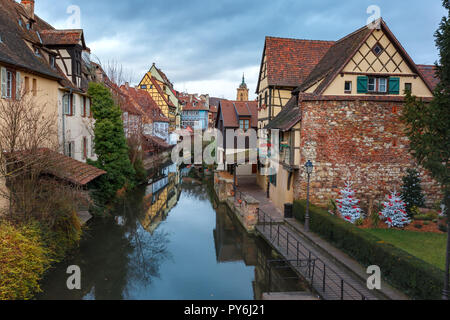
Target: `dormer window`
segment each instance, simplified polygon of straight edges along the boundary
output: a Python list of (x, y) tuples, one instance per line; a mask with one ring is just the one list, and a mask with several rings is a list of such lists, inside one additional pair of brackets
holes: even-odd
[(384, 51), (383, 47), (378, 43), (376, 44), (375, 45), (372, 50), (375, 55), (378, 56)]
[(41, 55), (39, 49), (36, 47), (34, 51), (35, 55), (40, 57)]
[(26, 25), (27, 30), (31, 30), (32, 29), (32, 25), (31, 22), (28, 22)]
[(18, 22), (20, 27), (24, 26), (23, 25), (23, 23), (21, 19), (19, 19)]

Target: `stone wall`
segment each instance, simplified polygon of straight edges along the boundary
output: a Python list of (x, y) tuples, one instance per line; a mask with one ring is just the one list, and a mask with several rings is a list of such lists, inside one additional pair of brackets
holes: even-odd
[[(315, 166), (314, 172), (311, 178), (311, 202), (320, 205), (326, 205), (330, 199), (338, 199), (338, 193), (347, 179), (353, 182), (357, 195), (361, 200), (363, 209), (367, 208), (370, 201), (382, 201), (387, 193), (395, 189), (399, 190), (407, 168), (416, 168), (421, 172), (422, 184), (426, 197), (427, 205), (431, 205), (441, 197), (439, 185), (430, 178), (424, 171), (418, 168), (409, 151), (409, 139), (403, 134), (404, 128), (400, 120), (402, 109), (402, 102), (374, 101), (306, 101), (302, 101), (303, 115), (301, 134), (301, 155), (302, 163), (311, 160)], [(306, 199), (306, 176), (302, 167), (294, 182), (294, 198), (299, 199)]]

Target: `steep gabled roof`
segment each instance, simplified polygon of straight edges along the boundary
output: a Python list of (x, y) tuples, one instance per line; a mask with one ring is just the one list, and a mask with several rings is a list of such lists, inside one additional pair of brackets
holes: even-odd
[(322, 92), (335, 77), (339, 71), (343, 68), (348, 60), (353, 56), (370, 34), (373, 31), (365, 27), (364, 27), (336, 42), (328, 51), (307, 77), (303, 83), (302, 82), (295, 91), (302, 91), (307, 89), (319, 81), (323, 80), (317, 89), (317, 92)]
[[(322, 94), (329, 85), (345, 67), (351, 59), (372, 33), (376, 29), (372, 29), (365, 25), (364, 27), (348, 35), (335, 43), (328, 51), (319, 63), (315, 67), (304, 82), (295, 89), (293, 93), (302, 92), (319, 82), (322, 81), (315, 90), (314, 93), (318, 95)], [(431, 91), (432, 89), (429, 83), (425, 78), (421, 71), (417, 66), (397, 39), (390, 30), (381, 17), (379, 21), (381, 28), (403, 57), (411, 70), (420, 76)]]
[(172, 91), (173, 93), (173, 85), (168, 78), (164, 72), (155, 65), (154, 64), (155, 68), (160, 75), (163, 79), (165, 84), (169, 86), (169, 87)]
[[(304, 81), (311, 71), (334, 43), (333, 41), (324, 41), (266, 37), (265, 46), (261, 66), (262, 71), (264, 61), (264, 55), (266, 56), (268, 77), (268, 83), (272, 86), (283, 86), (295, 88)], [(258, 83), (257, 91), (258, 93), (260, 83)]]
[(159, 94), (163, 99), (168, 106), (175, 107), (168, 97), (167, 97), (165, 92), (162, 89), (155, 79), (153, 77), (149, 77), (152, 83), (157, 90)]
[(258, 107), (256, 101), (251, 101), (247, 102), (237, 101), (221, 100), (219, 103), (217, 120), (221, 114), (224, 123), (224, 128), (239, 128), (239, 117), (251, 117), (251, 128), (257, 128), (258, 124)]
[(49, 66), (49, 62), (42, 57), (36, 55), (25, 42), (27, 41), (31, 44), (38, 46), (42, 45), (35, 30), (28, 30), (23, 26), (18, 25), (20, 16), (19, 11), (24, 8), (20, 4), (10, 0), (0, 0), (0, 33), (2, 40), (0, 44), (0, 62), (17, 67), (19, 69), (23, 69), (36, 74), (54, 79), (61, 79), (57, 71)]

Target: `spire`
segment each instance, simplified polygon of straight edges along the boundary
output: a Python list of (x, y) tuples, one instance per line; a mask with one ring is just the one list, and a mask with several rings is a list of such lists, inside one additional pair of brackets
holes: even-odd
[(245, 73), (243, 73), (242, 84), (242, 85), (246, 85), (245, 80)]

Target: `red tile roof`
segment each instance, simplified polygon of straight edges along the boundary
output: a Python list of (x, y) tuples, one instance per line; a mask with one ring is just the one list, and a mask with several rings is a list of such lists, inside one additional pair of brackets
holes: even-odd
[(438, 85), (440, 81), (436, 74), (437, 69), (435, 65), (417, 65), (418, 69), (422, 72), (422, 74), (424, 77), (426, 82), (428, 82), (429, 86), (434, 90), (437, 85)]
[(81, 42), (85, 47), (84, 41), (83, 30), (78, 29), (76, 30), (41, 30), (40, 35), (44, 45), (76, 45)]
[(221, 116), (224, 122), (224, 128), (239, 128), (239, 117), (251, 117), (251, 128), (258, 128), (258, 106), (256, 101), (252, 101), (246, 102), (237, 101), (221, 100), (219, 104), (218, 114), (217, 119)]
[[(108, 172), (97, 168), (64, 155), (48, 149), (43, 148), (32, 154), (32, 156), (38, 161), (42, 163), (48, 163), (47, 170), (42, 173), (53, 175), (58, 178), (80, 186), (84, 186), (95, 179)], [(30, 153), (26, 152), (14, 153), (14, 158), (20, 161), (26, 161), (27, 157), (30, 157)]]
[[(316, 65), (322, 58), (328, 50), (334, 43), (333, 41), (302, 40), (298, 39), (293, 39), (270, 37), (266, 37), (265, 51), (267, 62), (268, 81), (270, 85), (284, 86), (291, 87), (296, 87), (302, 83)], [(258, 88), (259, 91), (259, 83)]]
[(126, 94), (137, 106), (138, 109), (142, 111), (145, 116), (149, 118), (153, 122), (169, 122), (168, 118), (164, 116), (161, 110), (153, 99), (147, 91), (130, 87), (125, 87), (127, 86), (123, 85), (121, 87), (122, 92)]

